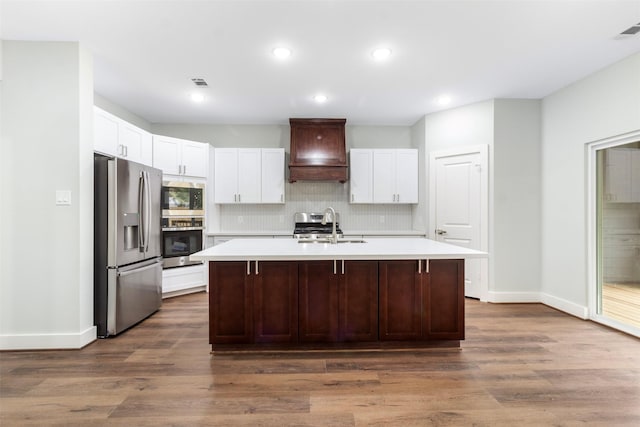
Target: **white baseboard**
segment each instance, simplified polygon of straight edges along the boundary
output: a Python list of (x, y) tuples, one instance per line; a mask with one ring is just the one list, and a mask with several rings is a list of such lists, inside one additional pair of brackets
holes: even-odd
[(589, 312), (588, 307), (580, 305), (564, 299), (551, 295), (542, 292), (541, 297), (541, 302), (546, 305), (574, 316), (584, 320), (587, 320), (589, 317)]
[(585, 320), (589, 318), (588, 307), (579, 305), (569, 301), (549, 294), (537, 292), (501, 292), (489, 291), (487, 302), (494, 303), (541, 303), (574, 316)]
[(162, 297), (162, 299), (165, 299), (188, 294), (201, 292), (206, 291), (207, 291), (207, 286), (205, 285), (201, 285), (203, 286), (198, 286), (186, 289), (184, 289), (168, 292), (163, 292)]
[(541, 294), (538, 292), (503, 292), (489, 291), (488, 294), (487, 302), (496, 303), (537, 303), (541, 302)]
[(0, 335), (0, 350), (40, 350), (63, 349), (79, 349), (96, 340), (97, 336), (97, 329), (94, 325), (85, 330), (77, 333), (61, 334), (40, 334)]

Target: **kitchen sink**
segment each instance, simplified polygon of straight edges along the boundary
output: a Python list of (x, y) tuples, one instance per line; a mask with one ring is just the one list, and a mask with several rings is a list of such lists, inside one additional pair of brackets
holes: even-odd
[[(311, 239), (298, 239), (298, 243), (318, 243), (331, 244), (331, 240), (330, 239), (322, 238), (315, 238)], [(337, 243), (339, 244), (348, 243), (366, 243), (366, 241), (361, 239), (338, 239)]]

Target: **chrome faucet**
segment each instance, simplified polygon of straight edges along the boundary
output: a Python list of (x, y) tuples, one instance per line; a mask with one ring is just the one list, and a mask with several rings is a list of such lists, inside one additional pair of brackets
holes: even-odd
[(338, 239), (336, 227), (336, 214), (334, 208), (330, 207), (329, 207), (325, 209), (321, 223), (322, 225), (326, 225), (328, 218), (328, 214), (330, 214), (332, 219), (332, 234), (330, 240), (331, 243), (336, 244)]

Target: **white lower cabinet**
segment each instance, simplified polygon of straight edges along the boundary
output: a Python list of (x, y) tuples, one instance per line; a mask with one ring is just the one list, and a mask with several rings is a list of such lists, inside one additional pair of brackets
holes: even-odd
[(172, 268), (163, 270), (162, 294), (164, 298), (208, 290), (208, 275), (207, 264)]

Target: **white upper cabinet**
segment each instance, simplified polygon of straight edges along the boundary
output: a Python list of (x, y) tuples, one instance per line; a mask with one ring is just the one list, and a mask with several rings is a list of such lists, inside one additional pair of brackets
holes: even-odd
[(396, 203), (412, 204), (418, 202), (418, 151), (414, 149), (350, 149), (351, 188), (350, 203), (373, 203), (377, 204)]
[(622, 203), (636, 202), (640, 202), (640, 149), (628, 148), (611, 148), (606, 150), (606, 164), (604, 182), (606, 201)]
[(118, 146), (118, 124), (120, 119), (94, 106), (94, 151), (113, 156), (117, 156)]
[[(119, 134), (120, 150), (124, 151), (124, 158), (150, 166), (152, 165), (152, 134), (125, 122), (119, 126)], [(122, 157), (122, 151), (119, 155)]]
[(108, 155), (123, 158), (147, 165), (152, 165), (152, 135), (148, 132), (133, 125), (97, 107), (94, 106), (94, 151)]
[(162, 170), (164, 174), (172, 175), (198, 177), (207, 178), (208, 172), (209, 144), (185, 140), (176, 138), (154, 135), (153, 138), (153, 166)]
[(414, 149), (397, 149), (396, 152), (395, 164), (396, 168), (395, 172), (396, 192), (397, 196), (396, 203), (408, 203), (413, 204), (418, 202), (418, 150)]
[(215, 192), (214, 197), (215, 203), (225, 204), (230, 203), (284, 203), (284, 149), (234, 148), (216, 148), (215, 153), (214, 184)]
[(274, 148), (272, 149), (262, 149), (261, 157), (262, 161), (261, 182), (262, 203), (285, 203), (285, 156), (284, 149), (280, 148)]
[(260, 149), (238, 149), (237, 172), (238, 179), (237, 194), (237, 202), (242, 203), (261, 203), (261, 154)]
[(350, 203), (373, 203), (373, 150), (369, 149), (351, 149), (349, 153), (350, 159)]

